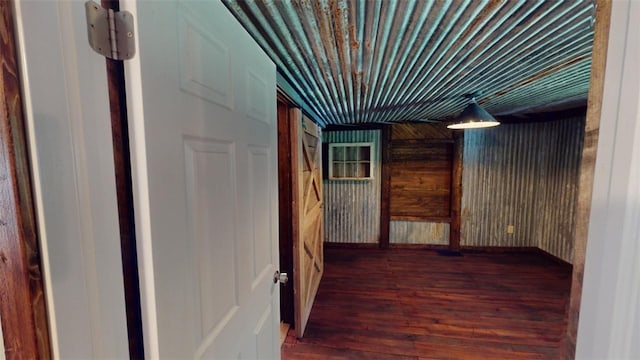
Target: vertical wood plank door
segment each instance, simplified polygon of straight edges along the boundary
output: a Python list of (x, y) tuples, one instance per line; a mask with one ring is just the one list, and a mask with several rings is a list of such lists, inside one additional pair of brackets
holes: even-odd
[(276, 67), (221, 2), (169, 1), (156, 2), (123, 1), (123, 8), (133, 12), (136, 19), (138, 42), (137, 57), (125, 63), (129, 117), (132, 128), (132, 162), (141, 280), (141, 299), (146, 357), (153, 359), (202, 358), (223, 359), (279, 359), (279, 285), (274, 282), (274, 274), (278, 268), (278, 205), (276, 97)]
[(292, 109), (291, 120), (293, 138), (292, 143), (292, 161), (297, 161), (297, 171), (293, 177), (292, 186), (294, 192), (293, 211), (294, 228), (293, 233), (294, 268), (294, 300), (296, 337), (302, 338), (323, 273), (323, 208), (321, 155), (322, 151), (320, 128), (310, 120), (301, 114), (300, 110)]

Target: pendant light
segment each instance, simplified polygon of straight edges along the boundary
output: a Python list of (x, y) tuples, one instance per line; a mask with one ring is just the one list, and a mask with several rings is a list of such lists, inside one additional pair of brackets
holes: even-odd
[(477, 103), (475, 99), (475, 95), (470, 95), (471, 101), (463, 111), (454, 119), (454, 123), (447, 126), (450, 129), (465, 129), (484, 128), (496, 126), (501, 124), (495, 118), (479, 105)]

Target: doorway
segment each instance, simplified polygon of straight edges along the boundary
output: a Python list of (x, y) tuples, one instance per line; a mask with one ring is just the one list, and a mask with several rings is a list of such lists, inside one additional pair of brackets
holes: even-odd
[(323, 259), (323, 208), (321, 132), (320, 127), (303, 114), (301, 110), (283, 95), (278, 98), (278, 138), (279, 173), (280, 265), (281, 271), (291, 275), (289, 280), (281, 289), (281, 341), (284, 341), (288, 328), (293, 327), (297, 338), (303, 337), (306, 326), (324, 270)]
[(293, 274), (293, 245), (291, 220), (292, 218), (292, 180), (291, 176), (292, 171), (291, 164), (291, 140), (289, 123), (290, 121), (289, 117), (290, 109), (294, 107), (282, 92), (278, 92), (277, 103), (278, 138), (278, 174), (279, 206), (279, 259), (281, 272), (287, 273), (289, 277), (289, 282), (280, 288), (280, 339), (282, 344), (289, 329), (294, 327), (294, 294), (292, 285), (295, 274)]

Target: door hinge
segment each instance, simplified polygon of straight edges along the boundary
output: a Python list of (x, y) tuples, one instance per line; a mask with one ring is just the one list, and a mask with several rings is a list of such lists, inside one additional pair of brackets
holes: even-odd
[(90, 46), (98, 53), (108, 58), (118, 60), (127, 60), (132, 58), (135, 54), (135, 46), (133, 16), (130, 12), (124, 11), (114, 11), (111, 9), (106, 9), (92, 1), (87, 1), (85, 4), (88, 38)]

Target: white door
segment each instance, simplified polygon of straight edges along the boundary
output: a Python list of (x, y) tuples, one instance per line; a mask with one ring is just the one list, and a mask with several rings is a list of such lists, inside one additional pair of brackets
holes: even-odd
[(103, 359), (124, 358), (128, 356), (126, 317), (120, 244), (107, 80), (104, 58), (93, 51), (88, 44), (84, 3), (75, 1), (15, 1), (8, 6), (15, 6), (16, 30), (18, 34), (21, 77), (29, 143), (29, 155), (33, 177), (34, 197), (42, 262), (51, 340), (52, 357), (56, 359)]
[(122, 8), (134, 13), (137, 29), (137, 56), (126, 64), (127, 100), (130, 121), (136, 220), (138, 235), (145, 351), (148, 358), (201, 358), (234, 359), (279, 358), (279, 290), (273, 279), (278, 265), (276, 79), (275, 66), (219, 1), (131, 1), (121, 2)]

